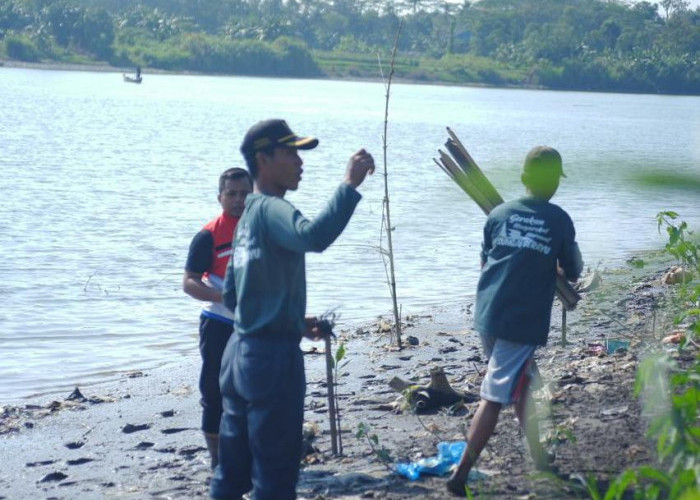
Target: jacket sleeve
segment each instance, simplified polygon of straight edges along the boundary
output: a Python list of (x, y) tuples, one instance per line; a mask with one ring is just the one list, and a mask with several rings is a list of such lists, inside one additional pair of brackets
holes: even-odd
[(312, 220), (307, 219), (288, 202), (280, 198), (272, 200), (266, 207), (266, 219), (268, 224), (269, 238), (280, 246), (294, 252), (302, 253), (311, 251), (320, 252), (326, 249), (342, 232), (346, 226), (361, 196), (357, 191), (346, 183), (342, 183), (337, 189), (322, 212)]
[(492, 247), (491, 228), (491, 219), (487, 219), (483, 229), (483, 237), (480, 254), (481, 260), (481, 268), (487, 263), (488, 255)]
[(573, 223), (567, 214), (565, 235), (561, 252), (558, 259), (561, 267), (564, 271), (566, 278), (570, 281), (576, 281), (580, 276), (583, 269), (583, 262), (581, 253), (578, 245), (575, 239), (575, 231)]

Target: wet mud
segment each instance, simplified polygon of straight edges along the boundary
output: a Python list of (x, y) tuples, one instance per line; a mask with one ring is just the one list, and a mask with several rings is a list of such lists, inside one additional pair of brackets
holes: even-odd
[[(648, 422), (634, 393), (636, 367), (648, 354), (665, 348), (675, 356), (688, 356), (660, 342), (672, 326), (666, 305), (670, 287), (661, 283), (660, 273), (627, 270), (601, 272), (601, 281), (593, 291), (587, 292), (576, 311), (567, 314), (566, 345), (562, 345), (562, 311), (555, 307), (549, 345), (538, 350), (537, 361), (545, 384), (536, 394), (542, 439), (555, 454), (555, 474), (536, 472), (511, 408), (503, 411), (495, 433), (477, 466), (485, 478), (469, 485), (478, 498), (588, 498), (584, 483), (593, 476), (601, 487), (626, 467), (654, 463), (653, 444), (645, 436)], [(387, 383), (395, 377), (420, 385), (429, 384), (431, 367), (442, 367), (453, 389), (477, 395), (485, 364), (476, 335), (471, 328), (471, 303), (457, 310), (439, 310), (405, 319), (402, 349), (390, 344), (390, 325), (385, 319), (348, 331), (335, 332), (347, 352), (338, 369), (336, 391), (338, 398), (341, 455), (331, 454), (323, 344), (304, 344), (308, 383), (306, 403), (306, 454), (301, 466), (298, 496), (317, 500), (335, 498), (446, 499), (445, 477), (425, 476), (412, 482), (393, 472), (392, 464), (434, 456), (438, 442), (463, 440), (478, 401), (416, 414)], [(3, 463), (0, 474), (0, 499), (185, 499), (208, 498), (209, 458), (199, 426), (198, 357), (189, 356), (179, 366), (129, 374), (116, 383), (80, 388), (68, 396), (43, 402), (0, 406), (0, 447)], [(613, 339), (624, 347), (613, 352), (607, 349)], [(357, 435), (360, 425), (372, 439)]]

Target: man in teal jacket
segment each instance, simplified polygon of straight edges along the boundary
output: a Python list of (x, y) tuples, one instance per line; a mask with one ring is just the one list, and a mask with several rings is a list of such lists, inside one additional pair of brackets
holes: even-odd
[(322, 335), (314, 318), (305, 316), (306, 301), (305, 252), (322, 252), (341, 234), (361, 197), (356, 189), (374, 169), (373, 157), (363, 149), (354, 154), (348, 163), (344, 182), (338, 187), (325, 208), (314, 220), (308, 220), (284, 198), (287, 190), (297, 190), (301, 177), (303, 164), (297, 150), (314, 148), (319, 144), (316, 138), (296, 136), (283, 120), (267, 120), (250, 127), (240, 147), (255, 183), (255, 192), (248, 196), (234, 239), (234, 253), (229, 263), (224, 284), (224, 304), (234, 312), (235, 331), (224, 353), (220, 380), (224, 410), (220, 431), (219, 463), (211, 483), (211, 497), (217, 499), (239, 499), (250, 490), (254, 500), (294, 500), (301, 456), (305, 387), (304, 361), (299, 345), (302, 336), (317, 340)]

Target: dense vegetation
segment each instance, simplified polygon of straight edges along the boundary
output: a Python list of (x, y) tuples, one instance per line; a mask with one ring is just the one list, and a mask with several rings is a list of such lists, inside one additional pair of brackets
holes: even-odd
[(600, 492), (595, 480), (589, 477), (588, 488), (592, 500), (619, 500), (633, 497), (627, 493), (634, 492), (634, 498), (654, 500), (658, 499), (681, 500), (698, 498), (700, 491), (700, 427), (698, 423), (700, 396), (700, 356), (697, 349), (700, 330), (700, 282), (697, 278), (700, 267), (700, 246), (696, 243), (697, 235), (689, 230), (686, 221), (676, 222), (678, 214), (672, 211), (665, 211), (657, 214), (659, 232), (665, 228), (669, 238), (664, 250), (674, 256), (681, 267), (683, 276), (675, 285), (668, 308), (674, 313), (674, 323), (682, 333), (677, 351), (673, 354), (667, 350), (647, 358), (639, 366), (635, 391), (645, 401), (645, 412), (652, 420), (647, 432), (648, 437), (656, 441), (656, 463), (627, 469), (611, 482), (604, 494)]
[(459, 3), (429, 0), (0, 0), (0, 57), (24, 61), (105, 62), (115, 66), (137, 65), (167, 70), (187, 70), (229, 74), (307, 76), (378, 76), (377, 54), (386, 59), (393, 45), (399, 22), (403, 21), (396, 71), (398, 77), (447, 82), (545, 86), (550, 88), (700, 94), (700, 9), (690, 10), (686, 0), (662, 0), (658, 4), (620, 0), (484, 0)]

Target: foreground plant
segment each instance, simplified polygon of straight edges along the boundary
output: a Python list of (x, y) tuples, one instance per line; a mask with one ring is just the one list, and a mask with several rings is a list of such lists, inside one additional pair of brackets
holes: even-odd
[[(386, 229), (386, 236), (388, 248), (382, 255), (392, 300), (395, 327), (396, 343), (399, 348), (402, 348), (401, 331), (401, 321), (397, 298), (393, 244), (392, 235), (393, 228), (391, 221), (388, 179), (387, 158), (387, 136), (390, 92), (392, 80), (394, 74), (396, 54), (403, 21), (401, 21), (398, 28), (392, 54), (390, 66), (390, 71), (388, 77), (385, 81), (385, 101), (384, 124), (382, 139), (383, 149), (383, 165), (384, 187), (383, 210), (382, 229)], [(381, 72), (381, 60), (379, 60), (380, 70)], [(389, 265), (387, 270), (387, 265), (386, 260), (388, 260)], [(380, 234), (380, 247), (381, 245), (381, 232)]]
[(372, 452), (389, 471), (394, 472), (390, 465), (393, 459), (389, 450), (380, 444), (377, 434), (372, 433), (368, 425), (364, 423), (360, 423), (354, 436), (359, 440), (366, 440)]
[[(643, 466), (625, 470), (611, 483), (604, 496), (599, 493), (595, 479), (589, 478), (587, 487), (590, 495), (594, 500), (618, 500), (631, 490), (635, 499), (653, 499), (688, 500), (700, 498), (700, 430), (698, 410), (700, 403), (700, 357), (697, 353), (689, 366), (683, 366), (668, 353), (658, 354), (647, 359), (640, 364), (635, 385), (635, 395), (644, 399), (646, 410), (653, 416), (647, 435), (656, 441), (657, 466)], [(665, 250), (689, 271), (697, 274), (699, 247), (689, 238), (690, 233), (686, 222), (675, 223), (678, 213), (667, 211), (657, 214), (658, 228), (665, 227), (669, 237)], [(700, 294), (700, 285), (681, 281), (672, 307), (678, 308), (673, 322), (678, 325), (685, 324), (688, 335), (678, 348), (682, 352), (686, 351), (690, 344), (694, 344), (700, 330), (698, 298)]]
[(698, 269), (700, 249), (689, 237), (694, 233), (689, 231), (687, 223), (683, 220), (677, 226), (673, 223), (678, 217), (678, 213), (671, 211), (662, 211), (656, 215), (659, 233), (664, 226), (669, 236), (669, 239), (665, 246), (665, 250), (676, 258), (678, 262), (696, 270)]
[(341, 342), (336, 351), (334, 356), (331, 351), (331, 340), (337, 338), (333, 332), (333, 328), (339, 315), (332, 311), (328, 311), (319, 318), (319, 327), (324, 334), (325, 350), (327, 392), (329, 420), (331, 439), (331, 451), (334, 456), (342, 455), (343, 451), (342, 441), (341, 418), (338, 395), (334, 388), (338, 385), (339, 370), (349, 362), (347, 361), (342, 365), (338, 364), (344, 359), (346, 352), (345, 344)]

